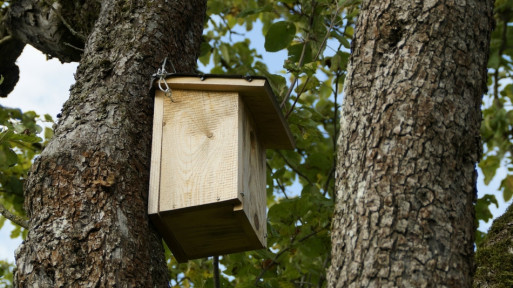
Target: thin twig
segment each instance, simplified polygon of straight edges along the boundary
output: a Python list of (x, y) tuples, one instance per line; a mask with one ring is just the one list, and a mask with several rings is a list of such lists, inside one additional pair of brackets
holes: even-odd
[[(290, 199), (289, 198), (286, 192), (285, 186), (280, 182), (278, 178), (275, 179), (278, 186), (280, 188), (286, 199)], [(266, 161), (266, 165), (268, 169), (272, 172), (272, 170), (273, 170), (268, 162), (269, 161)]]
[[(337, 7), (332, 15), (329, 28), (328, 28), (324, 37), (321, 45), (317, 53), (313, 59), (314, 62), (317, 61), (321, 53), (324, 49), (326, 45), (327, 41), (332, 30), (335, 25), (335, 19), (339, 13), (341, 9), (340, 7)], [(298, 76), (295, 76), (293, 81), (280, 105), (281, 108), (283, 108), (287, 100), (289, 99), (295, 84), (298, 79)], [(308, 42), (309, 36), (309, 32), (308, 32), (306, 41), (303, 48), (302, 53), (298, 67), (301, 68), (303, 64), (304, 60), (303, 56), (304, 56), (305, 49)], [(311, 19), (310, 27), (309, 31), (311, 30), (313, 26), (313, 16), (315, 15), (314, 10), (315, 12), (315, 6), (314, 6)], [(304, 91), (302, 88), (302, 91), (298, 94), (294, 103), (294, 107), (297, 102)], [(293, 109), (288, 111), (287, 116), (290, 114)], [(310, 75), (307, 79), (307, 82), (310, 78)], [(306, 87), (306, 84), (302, 87)]]
[[(277, 260), (283, 254), (291, 249), (294, 241), (291, 241), (291, 245), (283, 249), (275, 255), (276, 256), (272, 259), (270, 264), (265, 267), (263, 267), (261, 271), (255, 280), (255, 286), (257, 286), (258, 288), (259, 281), (263, 276), (268, 269), (275, 264), (278, 264)], [(298, 240), (297, 242), (300, 243), (321, 232), (325, 230), (330, 226), (328, 224), (320, 229), (315, 231), (313, 231), (309, 234)]]
[[(306, 36), (302, 50), (299, 61), (298, 66), (300, 69), (303, 65), (306, 52), (306, 48), (309, 41), (310, 35), (310, 31), (312, 30), (314, 21), (315, 9), (315, 5), (313, 5), (312, 8), (312, 15), (310, 15), (310, 22), (308, 32)], [(296, 75), (289, 88), (287, 92), (280, 105), (280, 108), (283, 108), (286, 102), (287, 102), (298, 79), (298, 75)]]
[(285, 187), (282, 182), (278, 179), (275, 179), (279, 188), (280, 188), (285, 198), (285, 199), (289, 199), (288, 195), (287, 195)]
[(217, 256), (213, 256), (214, 280), (214, 287), (216, 288), (220, 288), (220, 281), (219, 264), (219, 256), (215, 255)]
[(5, 208), (5, 207), (1, 202), (0, 204), (0, 214), (15, 224), (22, 227), (26, 229), (29, 229), (29, 225), (28, 221), (24, 218), (20, 216), (15, 215)]
[[(316, 287), (321, 288), (325, 279), (326, 279), (325, 274), (321, 274), (320, 278), (319, 279), (318, 286)], [(326, 269), (328, 265), (329, 261), (331, 258), (329, 252), (323, 264), (323, 269)]]
[(301, 90), (298, 94), (298, 95), (295, 100), (293, 104), (289, 110), (286, 114), (285, 119), (289, 119), (288, 118), (294, 109), (300, 97), (303, 93), (308, 83), (311, 78), (311, 76), (308, 76)]
[(220, 17), (223, 22), (225, 26), (226, 28), (227, 26), (227, 30), (229, 33), (229, 40), (232, 41), (232, 35), (244, 36), (244, 34), (234, 31), (230, 28), (228, 21), (227, 22), (226, 17)]
[(297, 174), (306, 180), (309, 184), (313, 184), (311, 180), (305, 175), (290, 163), (283, 154), (279, 151), (277, 151), (277, 154), (281, 156), (284, 160), (287, 165)]
[[(508, 23), (507, 21), (503, 21), (502, 33), (501, 38), (501, 45), (499, 48), (498, 55), (499, 59), (499, 63), (500, 65), (502, 54), (503, 54), (506, 47), (507, 39)], [(499, 67), (497, 67), (494, 72), (494, 91), (493, 96), (494, 94), (494, 99), (493, 103), (498, 106), (502, 108), (502, 104), (500, 104), (499, 98), (499, 94), (498, 90), (500, 78), (499, 75)]]
[(74, 30), (69, 23), (65, 20), (61, 14), (57, 9), (53, 7), (53, 5), (46, 0), (44, 0), (45, 4), (47, 4), (56, 14), (62, 22), (67, 29), (72, 33), (72, 35), (77, 37), (84, 41), (86, 40), (86, 36)]
[[(341, 75), (338, 73), (336, 74), (335, 83), (335, 88), (333, 92), (334, 94), (334, 105), (333, 132), (333, 149), (334, 157), (332, 167), (330, 171), (329, 175), (324, 187), (324, 191), (323, 196), (326, 196), (329, 190), (329, 184), (333, 178), (334, 181), (334, 172), (336, 171), (337, 161), (337, 156), (336, 143), (339, 129), (337, 129), (338, 119), (338, 107), (337, 103), (338, 89), (338, 85), (339, 79)], [(341, 48), (339, 45), (339, 49)]]
[[(294, 87), (295, 86), (298, 79), (298, 76), (296, 75), (293, 80), (287, 92), (280, 105), (281, 108), (283, 108), (285, 104), (288, 100), (289, 99)], [(300, 69), (303, 65), (304, 61), (304, 57), (306, 50), (307, 45), (309, 41), (309, 33), (308, 33), (305, 41), (304, 42), (303, 48), (301, 53), (298, 65), (298, 66)]]
[(336, 161), (333, 166), (332, 166), (328, 175), (328, 179), (327, 179), (323, 188), (324, 190), (323, 196), (326, 197), (326, 195), (329, 191), (329, 187), (332, 179), (333, 181), (334, 179), (334, 173), (336, 170)]
[(63, 45), (67, 46), (79, 51), (84, 52), (84, 49), (77, 47), (69, 43), (65, 42), (63, 42)]

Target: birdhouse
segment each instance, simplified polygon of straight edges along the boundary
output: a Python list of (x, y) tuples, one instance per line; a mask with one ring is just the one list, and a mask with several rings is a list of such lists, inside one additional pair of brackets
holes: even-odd
[(169, 88), (168, 93), (156, 88), (154, 113), (149, 202), (149, 216), (179, 262), (203, 257), (266, 248), (266, 148), (281, 149), (292, 149), (294, 145), (292, 136), (267, 80), (260, 77), (249, 79), (241, 77), (197, 76), (172, 75), (160, 85)]

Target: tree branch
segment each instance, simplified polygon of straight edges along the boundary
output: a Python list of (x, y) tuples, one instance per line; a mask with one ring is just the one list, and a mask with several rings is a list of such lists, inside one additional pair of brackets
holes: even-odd
[[(319, 279), (318, 286), (316, 287), (321, 288), (323, 284), (326, 279), (325, 273), (324, 275), (323, 273)], [(328, 266), (329, 262), (331, 258), (329, 252), (323, 264), (323, 267), (325, 271)]]
[[(272, 259), (270, 264), (262, 268), (260, 274), (256, 277), (255, 282), (255, 286), (257, 286), (258, 288), (259, 281), (263, 276), (268, 269), (275, 264), (278, 264), (277, 260), (283, 254), (291, 249), (293, 244), (295, 241), (293, 240), (292, 240), (290, 245), (282, 250), (276, 254), (274, 258)], [(299, 243), (300, 243), (319, 233), (328, 228), (331, 224), (329, 224), (317, 230), (313, 231), (296, 241), (298, 242)]]
[(86, 36), (74, 30), (71, 26), (64, 18), (58, 10), (50, 3), (46, 0), (43, 0), (56, 14), (62, 22), (65, 27), (70, 31), (72, 35), (79, 38), (85, 42), (86, 40)]
[[(276, 182), (279, 188), (280, 188), (286, 199), (290, 199), (289, 198), (286, 192), (285, 186), (280, 182), (278, 178), (274, 178), (275, 181), (276, 179)], [(273, 169), (269, 164), (268, 161), (266, 161), (266, 165), (269, 170), (270, 168), (271, 174)]]
[(287, 165), (297, 174), (306, 180), (309, 184), (313, 184), (311, 180), (305, 175), (290, 163), (283, 154), (279, 151), (277, 151), (277, 154), (281, 156), (284, 160)]
[(5, 208), (5, 207), (1, 202), (0, 204), (0, 214), (15, 224), (22, 227), (26, 229), (29, 229), (29, 225), (28, 221), (24, 218), (20, 216), (15, 215)]
[[(289, 99), (293, 89), (299, 77), (298, 76), (294, 76), (294, 79), (291, 84), (287, 92), (280, 105), (281, 108), (283, 108), (287, 100)], [(298, 65), (299, 69), (300, 68), (303, 66), (304, 62), (304, 57), (306, 49), (306, 47), (309, 41), (308, 42), (309, 37), (309, 33), (308, 33), (305, 41), (303, 47), (300, 57)]]
[(298, 94), (293, 104), (287, 113), (285, 117), (285, 119), (289, 119), (288, 118), (294, 109), (300, 97), (303, 93), (306, 88), (306, 86), (311, 78), (311, 76), (308, 76), (301, 90)]
[[(330, 34), (333, 29), (335, 25), (335, 20), (339, 13), (343, 8), (339, 7), (338, 8), (338, 4), (331, 18), (330, 25), (327, 30), (320, 47), (317, 53), (313, 59), (314, 62), (318, 60), (318, 59), (325, 47)], [(299, 77), (295, 76), (287, 93), (280, 104), (280, 108), (283, 108), (287, 100), (289, 99), (292, 92), (293, 88)], [(305, 41), (298, 65), (300, 69), (303, 65), (304, 59), (304, 55), (309, 38), (311, 32), (308, 32), (307, 37)], [(287, 113), (286, 118), (289, 116), (304, 90), (304, 88), (309, 80), (311, 76), (309, 76), (302, 90), (298, 94), (294, 103), (290, 110)], [(312, 11), (311, 20), (310, 24), (309, 31), (313, 28), (313, 21), (315, 13), (315, 5)]]

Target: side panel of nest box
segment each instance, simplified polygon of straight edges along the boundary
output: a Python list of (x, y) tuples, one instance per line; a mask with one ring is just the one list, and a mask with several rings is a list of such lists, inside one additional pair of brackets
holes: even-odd
[(265, 150), (259, 141), (254, 125), (253, 117), (237, 92), (222, 92), (173, 89), (171, 99), (158, 90), (155, 100), (154, 125), (150, 182), (149, 211), (150, 216), (180, 263), (190, 259), (257, 249), (265, 247), (266, 220), (265, 161)]

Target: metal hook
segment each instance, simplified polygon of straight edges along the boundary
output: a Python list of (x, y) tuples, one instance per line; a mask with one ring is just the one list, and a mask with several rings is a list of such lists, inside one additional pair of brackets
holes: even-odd
[(171, 90), (166, 92), (165, 91), (165, 96), (170, 98), (171, 102), (175, 103), (175, 101), (172, 97), (172, 92)]
[(162, 70), (162, 73), (167, 72), (165, 69), (165, 66), (167, 61), (167, 57), (166, 56), (163, 62), (161, 70)]
[[(158, 82), (158, 86), (161, 91), (165, 93), (165, 96), (169, 97), (170, 99), (173, 103), (175, 102), (173, 98), (172, 97), (172, 91), (168, 85), (167, 81), (162, 77), (161, 77)], [(165, 86), (165, 90), (162, 86), (162, 82), (163, 82)]]
[[(163, 77), (160, 77), (159, 81), (158, 82), (158, 86), (161, 91), (166, 93), (170, 91), (170, 88), (167, 83)], [(162, 86), (162, 82), (163, 82), (165, 86), (165, 90)]]
[(176, 74), (177, 73), (172, 61), (170, 63), (173, 70), (173, 73)]
[[(156, 75), (159, 76), (158, 86), (161, 91), (165, 93), (166, 96), (170, 98), (172, 102), (175, 102), (173, 98), (172, 97), (172, 91), (169, 86), (167, 82), (164, 77), (166, 74), (167, 76), (167, 71), (165, 70), (165, 66), (167, 61), (167, 57), (163, 60), (162, 66), (160, 70), (159, 68)], [(176, 74), (176, 71), (173, 64), (171, 62), (172, 67)], [(165, 90), (162, 86), (162, 84), (163, 82), (165, 86)]]

